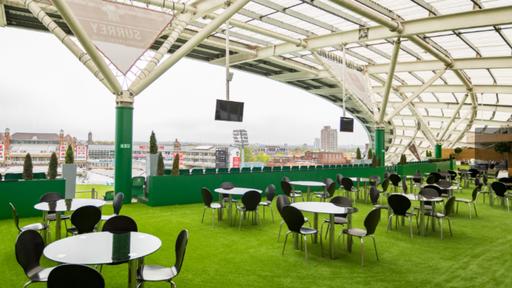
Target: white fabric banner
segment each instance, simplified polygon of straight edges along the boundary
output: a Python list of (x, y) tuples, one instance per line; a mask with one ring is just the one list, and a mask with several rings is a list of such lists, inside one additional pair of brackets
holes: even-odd
[(336, 55), (332, 55), (332, 57), (328, 54), (323, 53), (319, 51), (318, 54), (322, 57), (318, 57), (333, 73), (339, 82), (343, 84), (348, 92), (352, 95), (356, 97), (370, 109), (370, 111), (374, 112), (375, 105), (373, 97), (371, 95), (370, 86), (367, 79), (364, 74), (356, 70), (349, 68), (345, 68), (342, 59), (330, 59), (339, 57)]
[(74, 16), (97, 48), (125, 75), (135, 63), (144, 53), (172, 20), (173, 16), (169, 14), (129, 5), (102, 0), (66, 0)]

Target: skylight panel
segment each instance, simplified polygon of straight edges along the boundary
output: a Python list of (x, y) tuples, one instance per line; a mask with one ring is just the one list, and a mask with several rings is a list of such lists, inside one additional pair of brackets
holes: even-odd
[(373, 60), (377, 63), (381, 64), (386, 63), (390, 63), (388, 62), (390, 61), (385, 58), (372, 51), (368, 50), (369, 49), (362, 47), (358, 47), (360, 48), (352, 48), (351, 50)]
[(497, 83), (503, 85), (512, 85), (512, 69), (510, 68), (506, 69), (491, 69), (491, 71), (496, 79)]
[(483, 69), (468, 69), (464, 70), (469, 77), (470, 77), (472, 84), (479, 85), (492, 85), (494, 81), (493, 80), (493, 79), (487, 70)]
[(279, 12), (277, 12), (267, 17), (269, 17), (288, 24), (291, 25), (299, 27), (302, 29), (306, 30), (319, 35), (328, 34), (332, 32), (330, 31), (325, 29), (295, 17), (290, 16), (286, 14)]
[(458, 37), (452, 34), (452, 35), (443, 36), (439, 37), (431, 37), (431, 39), (448, 51), (452, 57), (456, 58), (460, 58), (475, 57), (476, 52), (472, 49)]
[(402, 79), (406, 81), (408, 85), (422, 85), (422, 81), (421, 83), (417, 78), (413, 76), (409, 73), (405, 72), (395, 72), (395, 75), (399, 76)]
[(428, 13), (426, 10), (415, 4), (409, 0), (381, 0), (377, 2), (387, 8), (393, 11), (405, 19), (408, 20), (427, 17)]
[(466, 38), (472, 42), (481, 52), (482, 56), (486, 57), (495, 56), (509, 56), (512, 52), (511, 48), (507, 45), (498, 33), (494, 31), (487, 31), (489, 32), (468, 33), (464, 34)]
[(442, 14), (451, 14), (460, 12), (469, 11), (473, 9), (473, 4), (471, 1), (467, 0), (464, 1), (460, 0), (456, 1), (452, 0), (434, 0), (432, 1), (427, 1), (432, 5)]
[(512, 105), (512, 94), (510, 94), (500, 93), (499, 95), (498, 93), (499, 103), (501, 105)]
[(307, 15), (311, 17), (319, 20), (333, 26), (338, 29), (342, 31), (352, 30), (360, 28), (359, 26), (340, 17), (334, 15), (316, 7), (306, 3), (299, 5), (290, 8), (290, 10), (296, 11)]

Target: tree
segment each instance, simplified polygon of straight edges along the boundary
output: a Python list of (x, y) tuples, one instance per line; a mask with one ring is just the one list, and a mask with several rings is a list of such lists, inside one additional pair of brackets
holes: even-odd
[(172, 167), (172, 171), (171, 175), (174, 176), (179, 176), (179, 166), (180, 158), (179, 153), (175, 153), (177, 154), (174, 156)]
[(261, 152), (257, 154), (255, 158), (256, 158), (256, 162), (260, 162), (266, 164), (267, 164), (269, 160), (270, 162), (270, 156), (263, 152)]
[(55, 179), (57, 176), (58, 160), (57, 156), (55, 152), (54, 151), (51, 155), (47, 174), (49, 179)]
[(373, 155), (372, 160), (372, 166), (375, 167), (379, 166), (379, 163), (377, 159), (376, 155)]
[(253, 162), (255, 161), (255, 157), (253, 152), (251, 148), (248, 147), (244, 147), (244, 161), (247, 162)]
[(494, 147), (495, 151), (501, 154), (507, 153), (511, 152), (511, 143), (509, 142), (498, 142), (500, 143), (496, 143)]
[(405, 154), (402, 154), (400, 157), (400, 164), (406, 164), (407, 162), (407, 160)]
[(156, 137), (154, 131), (152, 131), (150, 136), (149, 147), (149, 153), (152, 154), (156, 154), (158, 153), (158, 149)]
[(164, 174), (165, 165), (164, 164), (164, 160), (161, 152), (159, 153), (158, 154), (157, 171), (157, 176), (163, 176)]
[(28, 180), (32, 180), (33, 178), (33, 168), (32, 159), (30, 153), (27, 153), (24, 160), (23, 171), (23, 179)]
[(454, 150), (454, 153), (458, 155), (459, 154), (464, 150), (460, 147), (456, 147)]
[(65, 158), (65, 164), (73, 164), (74, 162), (74, 152), (72, 147), (71, 144), (69, 144), (66, 151)]
[(368, 153), (367, 158), (369, 159), (373, 159), (373, 155), (372, 150), (373, 149), (369, 148), (368, 152), (367, 155)]
[(356, 159), (359, 160), (361, 159), (361, 152), (359, 146), (356, 150)]
[(426, 150), (425, 155), (427, 158), (432, 157), (432, 154), (430, 150)]

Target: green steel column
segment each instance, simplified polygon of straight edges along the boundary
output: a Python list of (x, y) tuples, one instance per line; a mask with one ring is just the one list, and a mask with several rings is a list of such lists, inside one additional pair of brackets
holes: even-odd
[(441, 159), (442, 157), (442, 144), (438, 143), (435, 146), (435, 158), (437, 159)]
[(130, 204), (132, 196), (131, 190), (132, 182), (132, 150), (133, 118), (133, 103), (118, 103), (116, 109), (116, 122), (115, 145), (115, 192), (123, 192), (125, 196), (123, 201)]
[(379, 166), (385, 166), (385, 137), (384, 128), (378, 127), (375, 131), (375, 149), (374, 149)]

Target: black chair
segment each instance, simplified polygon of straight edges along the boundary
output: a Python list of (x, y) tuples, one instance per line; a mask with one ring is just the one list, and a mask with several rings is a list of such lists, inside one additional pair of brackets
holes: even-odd
[(213, 198), (211, 193), (208, 188), (204, 187), (201, 190), (204, 206), (201, 224), (202, 223), (203, 223), (206, 210), (207, 209), (212, 209), (212, 226), (214, 225), (214, 221), (215, 217), (214, 216), (214, 212), (215, 210), (220, 211), (217, 213), (220, 213), (222, 206), (223, 208), (222, 204), (213, 202)]
[[(490, 201), (490, 197), (492, 197), (488, 180), (489, 179), (487, 174), (485, 172), (482, 177), (482, 185), (480, 191), (479, 189), (479, 194), (483, 194), (482, 199), (483, 197), (483, 203), (485, 203), (485, 196), (486, 194), (489, 198), (489, 202)], [(478, 186), (477, 184), (476, 186)]]
[(381, 185), (382, 189), (382, 192), (386, 198), (388, 196), (388, 192), (387, 191), (389, 187), (390, 182), (389, 178), (385, 178), (382, 183)]
[(20, 227), (19, 224), (19, 217), (16, 210), (15, 206), (13, 203), (9, 202), (10, 207), (11, 209), (14, 222), (16, 228), (17, 228), (18, 232), (22, 232), (28, 230), (32, 230), (40, 232), (43, 232), (44, 242), (47, 243), (48, 237), (48, 225), (45, 223), (34, 223), (30, 224)]
[[(437, 196), (434, 197), (441, 197), (443, 193), (442, 188), (437, 185), (431, 184), (427, 185), (425, 185), (420, 191), (420, 193), (426, 189), (433, 190), (435, 190), (437, 192)], [(421, 194), (424, 196), (427, 196), (425, 195)]]
[(393, 191), (396, 193), (400, 184), (401, 180), (402, 181), (401, 177), (397, 174), (392, 174), (390, 175), (389, 176), (389, 180), (390, 180), (392, 184), (394, 189)]
[(336, 181), (338, 185), (338, 187), (342, 188), (340, 187), (344, 186), (342, 184), (342, 179), (344, 178), (342, 174), (337, 174), (336, 177)]
[(346, 193), (346, 197), (348, 198), (352, 198), (351, 195), (351, 193), (355, 193), (354, 201), (359, 197), (358, 193), (359, 193), (358, 189), (355, 187), (353, 182), (352, 179), (351, 179), (347, 177), (343, 177), (341, 183), (342, 181), (342, 185)]
[[(45, 203), (56, 202), (56, 201), (64, 199), (59, 193), (55, 192), (47, 192), (41, 196), (39, 202), (41, 203)], [(48, 211), (46, 214), (45, 221), (48, 225), (51, 221), (56, 221), (56, 213), (58, 213), (59, 212), (52, 211)], [(70, 215), (61, 214), (60, 216), (61, 220), (63, 220), (66, 228), (67, 230), (67, 221), (65, 221), (70, 219)]]
[(179, 234), (176, 240), (175, 245), (175, 262), (174, 266), (170, 267), (166, 267), (155, 265), (144, 265), (139, 269), (138, 278), (139, 285), (145, 282), (161, 282), (163, 281), (171, 283), (171, 287), (176, 287), (176, 283), (172, 281), (180, 272), (182, 268), (184, 259), (189, 237), (189, 232), (184, 229)]
[(507, 211), (510, 212), (509, 198), (511, 198), (512, 196), (508, 194), (507, 193), (507, 187), (504, 183), (500, 182), (493, 182), (491, 185), (491, 187), (498, 199), (501, 199), (502, 203), (502, 204), (506, 204), (507, 208)]
[(66, 264), (55, 267), (50, 273), (48, 277), (47, 288), (69, 288), (71, 287), (76, 288), (105, 288), (105, 282), (101, 274), (96, 270), (88, 266), (82, 265), (70, 264)]
[(258, 208), (259, 204), (261, 201), (261, 195), (259, 192), (252, 190), (253, 191), (249, 191), (245, 192), (241, 199), (241, 201), (243, 205), (237, 207), (238, 213), (239, 211), (238, 216), (240, 217), (239, 222), (239, 229), (241, 229), (242, 221), (242, 220), (246, 218), (246, 214), (250, 212), (252, 213), (252, 217), (253, 223), (258, 223), (259, 214), (258, 213)]
[(342, 232), (348, 235), (348, 237), (356, 237), (360, 238), (361, 247), (360, 245), (361, 265), (364, 266), (364, 237), (371, 237), (373, 241), (377, 262), (379, 259), (378, 254), (375, 237), (375, 232), (377, 227), (380, 220), (380, 209), (372, 209), (367, 215), (364, 221), (364, 225), (366, 229), (354, 228), (346, 229)]
[(470, 199), (456, 198), (456, 213), (458, 213), (459, 205), (459, 203), (463, 203), (467, 205), (468, 207), (469, 215), (469, 219), (471, 219), (472, 215), (471, 211), (471, 207), (473, 207), (475, 215), (476, 216), (478, 217), (476, 206), (476, 202), (481, 186), (476, 186), (478, 187), (475, 187), (472, 193), (472, 198)]
[[(318, 234), (318, 231), (315, 229), (307, 227), (304, 227), (305, 219), (304, 221), (304, 216), (301, 211), (296, 208), (292, 206), (285, 206), (282, 210), (282, 215), (285, 222), (289, 230), (286, 234), (282, 252), (283, 256), (285, 251), (288, 236), (290, 233), (297, 234), (297, 237), (302, 237), (301, 239), (303, 240), (305, 252), (305, 258), (308, 259), (307, 244), (307, 236), (310, 235), (312, 236)], [(321, 250), (323, 250), (322, 237), (318, 237), (320, 238)]]
[(113, 214), (109, 215), (102, 215), (101, 219), (102, 221), (106, 221), (115, 216), (119, 215), (123, 204), (124, 197), (124, 193), (120, 192), (118, 192), (115, 196), (113, 202)]
[(388, 223), (387, 230), (389, 231), (390, 228), (392, 228), (392, 217), (395, 216), (396, 227), (398, 230), (398, 218), (400, 217), (409, 219), (409, 225), (410, 237), (413, 238), (413, 234), (412, 217), (416, 217), (416, 224), (418, 225), (417, 215), (408, 211), (411, 207), (411, 202), (406, 196), (399, 194), (391, 194), (388, 198), (388, 204), (391, 210), (391, 213), (388, 218)]
[(96, 226), (101, 219), (101, 211), (98, 207), (94, 206), (83, 206), (74, 211), (71, 216), (71, 222), (74, 226), (67, 229), (67, 233), (73, 235), (88, 233), (93, 232)]
[(480, 173), (480, 171), (474, 168), (472, 168), (468, 170), (470, 178), (476, 178)]
[(322, 202), (325, 202), (325, 200), (330, 198), (333, 197), (336, 191), (336, 183), (329, 179), (330, 180), (329, 184), (325, 184), (327, 185), (324, 192), (320, 194), (318, 194), (314, 195), (318, 198), (320, 198)]
[(455, 201), (455, 196), (451, 196), (447, 201), (444, 207), (444, 212), (442, 213), (434, 213), (436, 212), (429, 213), (425, 213), (426, 216), (428, 216), (426, 225), (428, 228), (429, 222), (429, 218), (431, 217), (436, 219), (439, 221), (440, 229), (440, 235), (441, 239), (444, 239), (443, 234), (443, 219), (447, 219), (449, 227), (450, 235), (453, 236), (451, 227), (451, 223), (450, 216), (452, 215)]
[[(352, 200), (346, 197), (340, 196), (336, 196), (331, 199), (330, 202), (331, 203), (337, 206), (342, 207), (353, 207), (353, 203)], [(348, 224), (348, 220), (347, 218), (348, 214), (335, 214), (334, 217), (334, 225), (346, 225)], [(321, 226), (320, 235), (323, 235), (323, 228), (324, 224), (327, 224), (328, 226), (324, 237), (327, 238), (328, 233), (331, 223), (330, 219), (328, 218), (329, 219), (325, 219)]]
[(291, 203), (286, 195), (278, 195), (276, 202), (276, 207), (283, 220), (281, 221), (279, 229), (277, 241), (279, 241), (282, 228), (283, 224), (285, 224), (284, 219), (283, 212), (282, 214), (283, 209), (285, 206), (289, 206)]
[[(234, 188), (235, 187), (233, 183), (231, 182), (224, 182), (222, 183), (221, 184), (221, 188), (226, 190), (230, 190)], [(230, 194), (221, 194), (222, 198), (222, 205), (225, 206), (226, 206), (225, 204), (226, 202), (229, 203)], [(236, 199), (231, 196), (231, 204), (236, 203), (237, 201), (237, 199)], [(228, 208), (231, 209), (231, 207)]]
[(15, 253), (17, 261), (24, 271), (25, 274), (29, 280), (23, 287), (27, 287), (33, 283), (40, 282), (46, 282), (50, 273), (53, 268), (45, 268), (40, 266), (40, 261), (45, 245), (41, 235), (36, 230), (24, 230), (18, 236), (15, 245)]
[(266, 197), (266, 201), (263, 201), (259, 203), (260, 204), (258, 205), (263, 207), (263, 219), (265, 219), (265, 213), (266, 207), (269, 207), (271, 213), (272, 221), (274, 224), (274, 219), (273, 210), (271, 205), (274, 197), (275, 197), (275, 185), (271, 184), (267, 186), (265, 190)]
[(136, 222), (131, 218), (127, 216), (122, 215), (118, 215), (111, 218), (106, 221), (102, 228), (102, 231), (107, 232), (115, 233), (119, 233), (138, 232), (138, 228)]
[(304, 201), (304, 197), (303, 194), (297, 191), (293, 190), (293, 188), (291, 184), (287, 181), (283, 181), (285, 180), (281, 181), (281, 188), (284, 193), (289, 197), (291, 198), (292, 203), (295, 202), (295, 198), (298, 197), (302, 197), (303, 202)]

